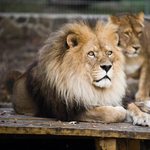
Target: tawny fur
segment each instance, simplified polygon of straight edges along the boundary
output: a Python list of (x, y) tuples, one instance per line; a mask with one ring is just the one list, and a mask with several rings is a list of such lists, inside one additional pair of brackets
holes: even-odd
[[(125, 93), (126, 84), (124, 79), (125, 77), (123, 70), (123, 66), (124, 60), (119, 48), (117, 46), (117, 37), (116, 33), (117, 27), (109, 23), (104, 25), (99, 20), (96, 25), (95, 29), (89, 28), (83, 20), (79, 22), (75, 22), (72, 24), (68, 24), (62, 29), (56, 33), (47, 40), (46, 45), (39, 53), (40, 61), (40, 67), (42, 72), (45, 72), (46, 76), (46, 82), (52, 87), (56, 87), (57, 94), (64, 99), (66, 105), (69, 103), (74, 103), (74, 99), (79, 106), (82, 104), (87, 109), (92, 108), (95, 106), (117, 106), (122, 104), (121, 100)], [(98, 88), (92, 85), (93, 79), (92, 75), (96, 70), (99, 74), (101, 72), (100, 68), (101, 60), (105, 57), (105, 51), (107, 51), (106, 46), (110, 47), (114, 53), (112, 57), (115, 57), (115, 61), (113, 61), (114, 71), (114, 75), (112, 79), (112, 84), (110, 88)], [(60, 39), (66, 37), (70, 32), (74, 32), (77, 37), (78, 42), (79, 45), (72, 50), (66, 52), (62, 54), (60, 50), (62, 43), (60, 43)], [(91, 58), (92, 63), (97, 66), (94, 68), (90, 67), (89, 71), (86, 67), (87, 63), (86, 56), (89, 51), (97, 51), (98, 55), (98, 58), (95, 63)], [(56, 36), (58, 41), (53, 40)], [(63, 59), (61, 58), (64, 54)], [(104, 53), (104, 56), (101, 54)], [(102, 47), (100, 50), (100, 46)]]
[(150, 74), (150, 47), (150, 35), (149, 37), (150, 31), (150, 20), (146, 19), (144, 19), (144, 15), (143, 13), (139, 13), (136, 15), (134, 15), (130, 13), (117, 13), (109, 18), (112, 23), (119, 25), (119, 29), (118, 32), (120, 40), (119, 41), (119, 45), (122, 49), (123, 48), (126, 59), (125, 71), (128, 77), (131, 77), (136, 79), (140, 79), (138, 93), (137, 91), (136, 101), (145, 101), (149, 100), (150, 82), (149, 74)]
[[(118, 30), (118, 26), (110, 23), (105, 23), (96, 19), (76, 19), (62, 27), (56, 32), (52, 33), (41, 50), (39, 52), (34, 62), (30, 65), (25, 74), (22, 75), (16, 82), (14, 86), (12, 100), (14, 109), (21, 114), (30, 114), (47, 117), (54, 117), (63, 120), (77, 120), (86, 121), (109, 122), (116, 122), (124, 120), (126, 112), (123, 107), (114, 107), (117, 106), (122, 106), (122, 97), (124, 97), (126, 87), (124, 69), (123, 71), (124, 62), (124, 58), (122, 54), (121, 49), (117, 47), (118, 40), (118, 36), (116, 32)], [(101, 66), (110, 66), (110, 69), (106, 72)], [(114, 112), (114, 117), (104, 117), (108, 114)], [(103, 79), (107, 74), (108, 78)], [(111, 105), (110, 109), (106, 108)], [(95, 55), (90, 55), (90, 52)], [(91, 116), (96, 116), (92, 118)]]
[(13, 87), (15, 83), (15, 82), (17, 79), (21, 74), (22, 73), (16, 70), (15, 70), (13, 71), (12, 71), (7, 75), (5, 83), (5, 86), (7, 90), (10, 94), (13, 94)]

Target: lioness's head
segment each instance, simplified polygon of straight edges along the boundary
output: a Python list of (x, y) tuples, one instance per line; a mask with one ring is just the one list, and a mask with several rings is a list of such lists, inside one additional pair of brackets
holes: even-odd
[[(76, 19), (69, 23), (64, 26), (58, 31), (50, 35), (50, 37), (47, 41), (45, 47), (40, 52), (40, 64), (43, 68), (42, 72), (45, 72), (46, 76), (47, 82), (52, 87), (56, 89), (58, 94), (65, 98), (67, 103), (68, 100), (76, 98), (76, 100), (81, 100), (91, 105), (97, 105), (99, 100), (101, 99), (102, 103), (109, 105), (114, 98), (113, 104), (121, 100), (122, 95), (124, 95), (125, 89), (125, 75), (123, 69), (124, 62), (124, 58), (121, 49), (117, 46), (119, 38), (117, 33), (118, 26), (111, 23), (104, 23), (96, 19)], [(110, 90), (109, 94), (103, 94), (108, 89)]]
[(141, 45), (141, 41), (144, 28), (144, 14), (142, 12), (135, 15), (134, 15), (130, 13), (118, 13), (113, 15), (109, 18), (112, 23), (119, 25), (119, 29), (118, 32), (120, 40), (119, 41), (119, 46), (123, 48), (125, 54), (130, 57), (134, 57), (138, 56), (138, 53), (140, 53), (142, 49)]

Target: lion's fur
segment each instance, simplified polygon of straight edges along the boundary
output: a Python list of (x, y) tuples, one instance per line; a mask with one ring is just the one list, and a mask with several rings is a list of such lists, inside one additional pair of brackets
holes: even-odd
[[(37, 115), (49, 117), (54, 117), (58, 118), (62, 120), (74, 120), (72, 119), (89, 121), (90, 120), (85, 118), (90, 114), (84, 115), (92, 109), (92, 113), (96, 112), (99, 117), (99, 121), (104, 121), (103, 117), (106, 115), (101, 116), (101, 106), (122, 106), (122, 99), (124, 96), (126, 87), (124, 70), (124, 58), (121, 52), (120, 48), (117, 47), (118, 40), (118, 36), (116, 33), (119, 27), (109, 22), (105, 23), (97, 19), (75, 19), (60, 28), (57, 32), (51, 33), (43, 48), (39, 52), (37, 56), (35, 61), (30, 65), (26, 72), (26, 76), (24, 78), (25, 89), (28, 93), (28, 95), (32, 101), (36, 104), (36, 108), (35, 112)], [(111, 72), (110, 74), (111, 80), (111, 84), (107, 83), (103, 83), (105, 87), (96, 87), (100, 85), (96, 76), (101, 76), (102, 69), (100, 69), (100, 65), (107, 65), (107, 62), (112, 64)], [(13, 97), (13, 103), (15, 103), (15, 108), (14, 108), (18, 113), (22, 113), (20, 109), (17, 108), (17, 103), (14, 102), (17, 97), (15, 93), (19, 93), (19, 86), (18, 88), (19, 78), (15, 85)], [(113, 115), (110, 116), (111, 122), (115, 122), (124, 119), (125, 114), (123, 109), (120, 113), (116, 113), (116, 115), (123, 115), (123, 117), (114, 116), (120, 118), (120, 119), (113, 120)], [(94, 51), (96, 54), (95, 59), (89, 57), (87, 53), (90, 51)], [(111, 50), (113, 53), (111, 57), (106, 56), (106, 51)], [(119, 111), (120, 107), (115, 110)], [(97, 111), (99, 107), (99, 115)], [(107, 119), (105, 122), (109, 122)]]
[[(115, 33), (118, 27), (111, 25), (113, 24), (108, 24), (104, 26), (99, 22), (97, 22), (96, 27), (96, 33), (91, 32), (92, 28), (88, 27), (88, 23), (82, 21), (76, 22), (72, 24), (69, 24), (63, 28), (65, 29), (59, 31), (56, 36), (52, 36), (48, 39), (47, 44), (43, 51), (40, 51), (40, 60), (43, 71), (46, 70), (46, 83), (50, 83), (50, 87), (56, 87), (59, 96), (64, 98), (66, 103), (74, 101), (74, 96), (75, 94), (77, 104), (83, 103), (86, 108), (88, 108), (93, 105), (98, 105), (102, 106), (111, 105), (118, 105), (118, 101), (120, 104), (120, 99), (124, 94), (125, 86), (124, 79), (123, 66), (118, 63), (115, 67), (116, 68), (115, 79), (112, 81), (114, 82), (111, 88), (102, 90), (101, 89), (97, 89), (85, 80), (88, 78), (84, 75), (88, 72), (82, 67), (81, 61), (83, 63), (82, 56), (81, 58), (82, 52), (78, 49), (70, 53), (66, 53), (64, 48), (64, 53), (62, 53), (62, 46), (66, 39), (67, 35), (71, 32), (76, 33), (74, 34), (80, 35), (79, 39), (81, 43), (86, 43), (87, 40), (96, 34), (100, 34), (101, 38), (108, 38), (109, 42), (113, 41), (114, 35), (114, 31)], [(120, 56), (116, 56), (123, 65), (123, 56), (118, 52)], [(122, 89), (117, 92), (117, 87)], [(58, 41), (54, 41), (56, 37)], [(62, 44), (60, 39), (63, 39)], [(62, 55), (64, 56), (62, 61)], [(104, 92), (107, 91), (107, 94)], [(115, 96), (115, 99), (112, 98)], [(119, 49), (115, 48), (119, 51)], [(54, 39), (53, 42), (52, 38)], [(83, 45), (79, 46), (82, 47)], [(89, 46), (92, 47), (92, 45)]]
[[(139, 101), (149, 100), (150, 80), (149, 76), (150, 72), (150, 45), (150, 20), (146, 19), (144, 19), (144, 15), (143, 13), (139, 13), (136, 15), (134, 15), (130, 13), (118, 13), (110, 17), (110, 21), (115, 24), (119, 25), (118, 33), (120, 38), (119, 46), (123, 48), (125, 55), (126, 60), (125, 71), (128, 77), (131, 77), (136, 79), (140, 79), (139, 85), (139, 89), (137, 95), (136, 100)], [(136, 53), (134, 46), (138, 48)], [(128, 33), (129, 35), (126, 34)]]
[(15, 70), (13, 71), (12, 71), (7, 75), (5, 83), (5, 86), (7, 90), (10, 94), (13, 94), (13, 87), (15, 83), (15, 82), (17, 79), (21, 74), (22, 73), (16, 70)]

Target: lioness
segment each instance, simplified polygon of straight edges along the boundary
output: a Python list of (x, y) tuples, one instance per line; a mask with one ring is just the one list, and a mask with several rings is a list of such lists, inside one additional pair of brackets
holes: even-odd
[(119, 47), (123, 48), (126, 60), (125, 71), (128, 77), (131, 77), (136, 79), (140, 79), (139, 84), (139, 89), (137, 93), (136, 100), (137, 101), (143, 101), (150, 100), (149, 98), (150, 84), (150, 76), (149, 78), (150, 72), (150, 20), (146, 19), (144, 19), (144, 15), (142, 12), (135, 15), (134, 15), (130, 13), (118, 13), (109, 17), (110, 21), (115, 24), (120, 26), (118, 32), (119, 36)]
[[(124, 57), (121, 50), (118, 46), (118, 26), (111, 23), (104, 23), (97, 19), (75, 19), (65, 25), (56, 32), (52, 33), (49, 37), (44, 46), (39, 52), (34, 62), (29, 67), (26, 72), (21, 74), (16, 81), (14, 85), (12, 101), (13, 107), (18, 114), (30, 114), (45, 117), (54, 117), (63, 120), (71, 120), (100, 122), (104, 123), (121, 122), (129, 115), (135, 124), (150, 125), (150, 118), (148, 114), (143, 112), (132, 102), (123, 101), (124, 96), (125, 98), (126, 85), (124, 69)], [(12, 78), (11, 74), (11, 78), (7, 78), (7, 85)], [(123, 105), (127, 110), (127, 111), (122, 107)]]

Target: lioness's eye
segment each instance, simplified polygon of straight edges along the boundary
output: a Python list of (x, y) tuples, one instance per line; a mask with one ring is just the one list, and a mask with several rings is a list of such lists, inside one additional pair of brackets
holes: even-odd
[(107, 51), (106, 54), (110, 56), (111, 54), (112, 56), (112, 51)]
[(138, 31), (138, 36), (141, 36), (142, 35), (142, 31), (140, 31), (139, 33)]
[(95, 55), (93, 51), (91, 51), (87, 54), (90, 56), (95, 57)]

